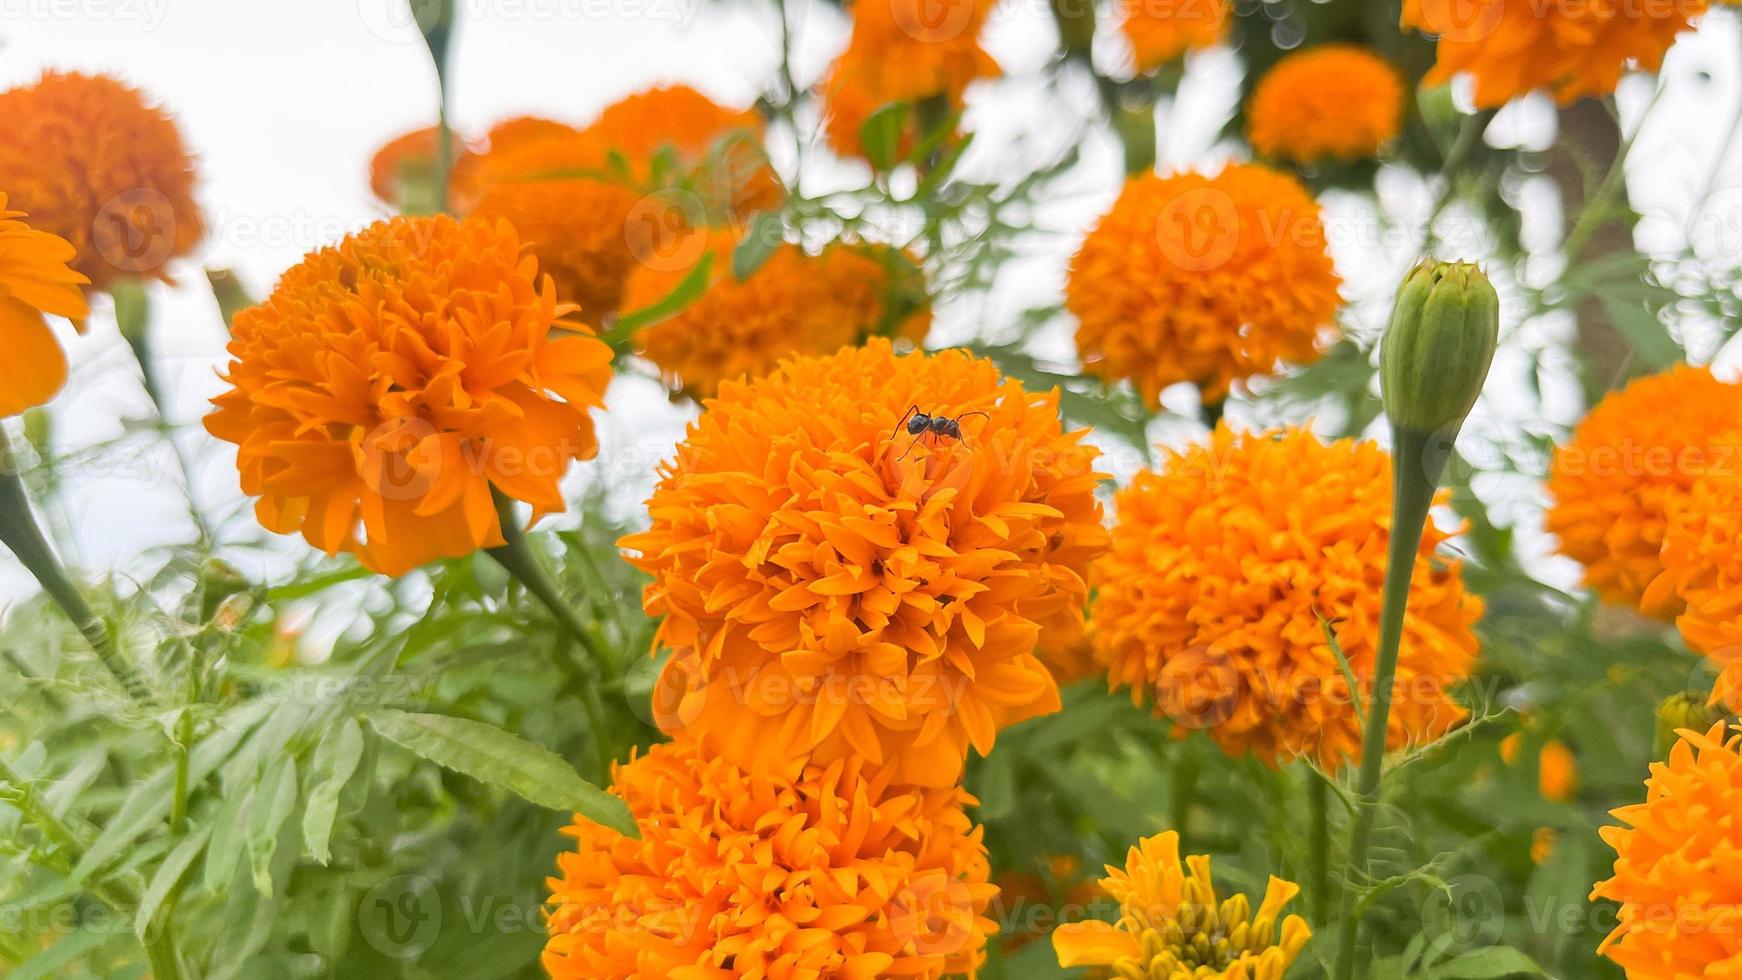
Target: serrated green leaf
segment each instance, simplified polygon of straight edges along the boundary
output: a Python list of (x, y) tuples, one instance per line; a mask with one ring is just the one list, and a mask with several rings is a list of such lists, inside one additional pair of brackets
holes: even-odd
[(303, 834), (307, 853), (324, 866), (330, 862), (330, 840), (341, 792), (356, 771), (364, 751), (364, 740), (361, 727), (355, 719), (344, 719), (337, 728), (329, 732), (316, 749), (311, 766), (311, 787), (303, 817)]
[(251, 812), (248, 844), (253, 882), (262, 895), (273, 895), (273, 886), (270, 870), (280, 831), (293, 809), (298, 797), (297, 771), (294, 757), (287, 755), (277, 761), (262, 780)]
[(571, 811), (631, 837), (639, 834), (626, 804), (586, 781), (570, 764), (551, 751), (489, 724), (455, 717), (380, 709), (368, 714), (369, 723), (384, 737), (430, 761), (483, 782), (514, 793), (535, 804), (558, 810)]
[(200, 855), (211, 838), (213, 827), (208, 823), (196, 829), (179, 843), (162, 862), (143, 893), (135, 917), (135, 934), (143, 940), (151, 926), (152, 920), (168, 895), (185, 877), (194, 860)]

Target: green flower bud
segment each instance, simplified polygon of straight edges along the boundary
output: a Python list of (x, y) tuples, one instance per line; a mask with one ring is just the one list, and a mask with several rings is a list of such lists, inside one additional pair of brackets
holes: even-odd
[(25, 438), (40, 460), (49, 460), (53, 458), (52, 440), (53, 436), (53, 420), (48, 410), (42, 407), (28, 409), (23, 416), (23, 431)]
[(1397, 430), (1421, 434), (1454, 435), (1474, 404), (1484, 384), (1497, 345), (1499, 322), (1499, 299), (1489, 280), (1474, 263), (1423, 261), (1405, 278), (1398, 292), (1393, 314), (1382, 339), (1380, 369), (1384, 406), (1389, 419)]

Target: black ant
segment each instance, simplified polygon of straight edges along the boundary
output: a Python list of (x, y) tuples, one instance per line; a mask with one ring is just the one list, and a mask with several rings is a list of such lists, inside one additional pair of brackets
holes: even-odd
[(907, 449), (897, 461), (901, 461), (928, 432), (935, 438), (955, 439), (966, 444), (960, 425), (960, 419), (975, 415), (989, 418), (988, 413), (981, 411), (965, 412), (953, 418), (941, 415), (929, 415), (913, 404), (892, 432), (892, 439), (905, 427), (907, 433), (915, 437)]

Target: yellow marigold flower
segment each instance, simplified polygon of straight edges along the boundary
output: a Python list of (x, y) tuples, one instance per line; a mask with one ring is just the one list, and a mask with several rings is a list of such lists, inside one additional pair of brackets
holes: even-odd
[(1587, 415), (1553, 456), (1546, 486), (1553, 500), (1545, 524), (1559, 539), (1558, 551), (1584, 565), (1583, 582), (1606, 602), (1640, 608), (1645, 614), (1668, 619), (1684, 608), (1669, 583), (1646, 593), (1665, 568), (1660, 561), (1671, 505), (1713, 468), (1738, 464), (1737, 447), (1725, 441), (1742, 416), (1742, 387), (1717, 380), (1707, 368), (1682, 366), (1642, 379), (1606, 396)]
[[(1571, 801), (1576, 794), (1578, 782), (1577, 760), (1570, 748), (1557, 739), (1550, 739), (1543, 744), (1539, 752), (1539, 792), (1544, 799), (1563, 802)], [(1508, 765), (1516, 765), (1524, 737), (1523, 733), (1515, 732), (1503, 739), (1500, 745), (1501, 756)]]
[(1233, 165), (1212, 178), (1191, 172), (1169, 177), (1146, 175), (1129, 180), (1113, 207), (1090, 232), (1071, 263), (1065, 305), (1078, 319), (1077, 345), (1086, 371), (1111, 380), (1131, 379), (1149, 405), (1158, 406), (1162, 389), (1177, 382), (1197, 382), (1208, 400), (1222, 399), (1236, 382), (1276, 371), (1282, 362), (1303, 363), (1317, 358), (1319, 335), (1334, 322), (1340, 281), (1331, 264), (1317, 203), (1295, 179), (1258, 165)]
[(853, 246), (833, 246), (817, 257), (792, 244), (781, 245), (743, 282), (735, 279), (731, 262), (738, 240), (728, 231), (697, 232), (675, 251), (672, 263), (645, 263), (632, 270), (624, 289), (623, 308), (634, 311), (658, 304), (691, 274), (696, 261), (711, 254), (710, 283), (705, 292), (675, 315), (640, 330), (635, 336), (641, 353), (659, 367), (667, 380), (698, 400), (712, 396), (724, 380), (765, 375), (784, 357), (795, 354), (825, 355), (874, 335), (896, 336), (917, 344), (930, 327), (930, 311), (920, 283), (918, 296), (898, 291), (915, 289), (910, 277), (905, 283), (897, 263), (918, 274), (905, 257), (888, 249), (876, 254)]
[(80, 286), (89, 280), (69, 267), (76, 254), (72, 244), (57, 236), (31, 227), (22, 220), (24, 213), (8, 209), (8, 196), (0, 191), (0, 348), (6, 352), (0, 359), (0, 418), (13, 416), (47, 402), (64, 386), (68, 371), (66, 356), (44, 319), (44, 313), (69, 318), (81, 330), (89, 309)]
[(1548, 89), (1562, 105), (1584, 96), (1601, 96), (1613, 93), (1624, 70), (1633, 67), (1656, 72), (1673, 40), (1707, 9), (1707, 0), (1649, 0), (1641, 2), (1566, 0), (1405, 0), (1401, 24), (1438, 37), (1437, 61), (1422, 83), (1429, 86), (1443, 84), (1462, 72), (1474, 76), (1476, 105), (1493, 108), (1537, 89)]
[[(661, 728), (707, 736), (740, 765), (779, 765), (808, 756), (823, 764), (852, 754), (898, 769), (897, 781), (943, 787), (959, 779), (969, 746), (986, 753), (1003, 725), (1058, 709), (1057, 685), (1033, 652), (1046, 621), (1082, 616), (1088, 563), (1106, 547), (1092, 449), (1060, 425), (1056, 393), (1037, 395), (1000, 376), (992, 363), (960, 351), (900, 357), (887, 339), (825, 357), (794, 357), (760, 380), (725, 382), (689, 432), (649, 502), (651, 530), (622, 539), (633, 564), (653, 576), (643, 601), (649, 614), (664, 617), (657, 641), (672, 652), (655, 697)], [(959, 422), (961, 437), (907, 434), (912, 407)]]
[[(400, 207), (411, 197), (433, 186), (436, 177), (438, 128), (433, 126), (403, 134), (380, 147), (370, 161), (370, 188), (377, 199), (393, 207)], [(474, 150), (462, 134), (450, 130), (449, 139), (451, 165), (456, 171), (468, 167), (467, 158)]]
[(377, 572), (396, 576), (432, 560), (503, 544), (491, 488), (532, 505), (535, 518), (565, 508), (558, 484), (571, 460), (590, 458), (598, 448), (588, 410), (599, 406), (610, 375), (611, 350), (568, 315), (512, 228), (503, 222), (435, 216), (382, 221), (312, 254), (286, 273), (265, 303), (237, 314), (226, 391), (205, 423), (214, 436), (237, 445), (243, 492), (260, 497), (256, 512), (263, 526), (279, 534), (300, 531), (310, 544), (330, 554), (348, 550)]
[[(1329, 770), (1360, 754), (1362, 736), (1344, 676), (1323, 631), (1328, 623), (1370, 703), (1392, 498), (1390, 456), (1371, 442), (1342, 440), (1327, 445), (1305, 429), (1239, 435), (1220, 425), (1207, 445), (1172, 453), (1159, 472), (1143, 472), (1117, 496), (1112, 550), (1093, 569), (1096, 597), (1090, 623), (1098, 660), (1108, 666), (1110, 687), (1129, 686), (1136, 704), (1153, 694), (1156, 710), (1182, 728), (1203, 728), (1229, 753), (1248, 752), (1270, 763), (1308, 754)], [(1388, 743), (1392, 748), (1440, 736), (1466, 716), (1447, 690), (1468, 674), (1478, 650), (1471, 626), (1483, 610), (1480, 598), (1465, 592), (1458, 563), (1437, 561), (1434, 554), (1448, 536), (1430, 522), (1420, 544), (1394, 692)]]
[(1404, 87), (1395, 68), (1370, 50), (1355, 45), (1328, 44), (1285, 56), (1258, 83), (1248, 111), (1248, 137), (1254, 149), (1264, 155), (1307, 165), (1324, 159), (1351, 160), (1373, 157), (1400, 132), (1404, 107)]
[(191, 157), (172, 118), (147, 104), (143, 94), (108, 76), (49, 72), (36, 83), (0, 93), (0, 187), (9, 193), (13, 206), (30, 215), (32, 226), (69, 241), (77, 251), (71, 267), (88, 278), (96, 290), (105, 290), (117, 278), (152, 277), (167, 280), (166, 263), (191, 251), (203, 236), (203, 218), (193, 195), (195, 177)]
[(1271, 875), (1262, 903), (1254, 915), (1245, 894), (1219, 900), (1213, 881), (1210, 857), (1190, 854), (1181, 864), (1179, 835), (1171, 830), (1142, 840), (1129, 850), (1124, 868), (1109, 865), (1100, 887), (1121, 905), (1118, 923), (1091, 921), (1060, 926), (1052, 936), (1061, 967), (1106, 966), (1121, 980), (1280, 980), (1311, 938), (1311, 930), (1300, 915), (1282, 917), (1283, 909), (1301, 890), (1293, 883)]
[(1736, 976), (1742, 969), (1742, 825), (1734, 816), (1742, 810), (1742, 737), (1719, 723), (1703, 733), (1683, 728), (1667, 762), (1652, 763), (1645, 802), (1612, 811), (1624, 826), (1603, 827), (1600, 834), (1617, 853), (1613, 878), (1597, 884), (1590, 896), (1620, 902), (1619, 922), (1598, 950), (1626, 970), (1631, 980), (1680, 980), (1684, 978)]
[(721, 980), (728, 977), (934, 978), (971, 972), (983, 958), (987, 935), (997, 928), (983, 913), (998, 889), (990, 884), (982, 833), (963, 812), (974, 800), (956, 786), (939, 789), (891, 788), (887, 773), (874, 775), (861, 757), (793, 768), (792, 773), (751, 773), (689, 742), (661, 744), (616, 770), (612, 791), (628, 804), (642, 836), (636, 840), (582, 819), (568, 829), (577, 848), (558, 857), (560, 876), (550, 880), (552, 910), (543, 964), (556, 980)]
[(1231, 0), (1121, 0), (1120, 6), (1125, 15), (1121, 28), (1132, 47), (1138, 74), (1146, 74), (1192, 50), (1198, 50), (1216, 45), (1226, 34), (1233, 7)]

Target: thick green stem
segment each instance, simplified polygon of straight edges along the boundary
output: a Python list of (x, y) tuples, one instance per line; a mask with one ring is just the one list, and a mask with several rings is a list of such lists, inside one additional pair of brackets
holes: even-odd
[(500, 523), (505, 545), (487, 550), (491, 556), (545, 606), (588, 655), (587, 668), (593, 672), (592, 680), (598, 682), (601, 667), (605, 676), (618, 676), (623, 668), (614, 651), (602, 644), (562, 595), (556, 583), (533, 549), (515, 513), (511, 500), (493, 488), (497, 503)]
[(1381, 613), (1379, 643), (1362, 746), (1362, 760), (1354, 801), (1355, 811), (1340, 919), (1336, 979), (1353, 979), (1359, 923), (1354, 888), (1368, 879), (1368, 851), (1378, 811), (1378, 801), (1394, 685), (1409, 593), (1417, 552), (1435, 492), (1447, 461), (1447, 453), (1434, 450), (1434, 435), (1400, 430), (1394, 426), (1394, 499)]
[(4, 432), (0, 429), (0, 542), (7, 546), (82, 634), (108, 670), (135, 700), (145, 701), (147, 693), (136, 673), (121, 658), (112, 631), (90, 608), (63, 568), (36, 522), (19, 471), (19, 466)]
[(1329, 856), (1330, 844), (1329, 821), (1329, 792), (1324, 777), (1310, 769), (1307, 773), (1309, 805), (1311, 813), (1311, 832), (1309, 862), (1310, 899), (1313, 923), (1318, 928), (1328, 923), (1331, 900), (1329, 885)]

